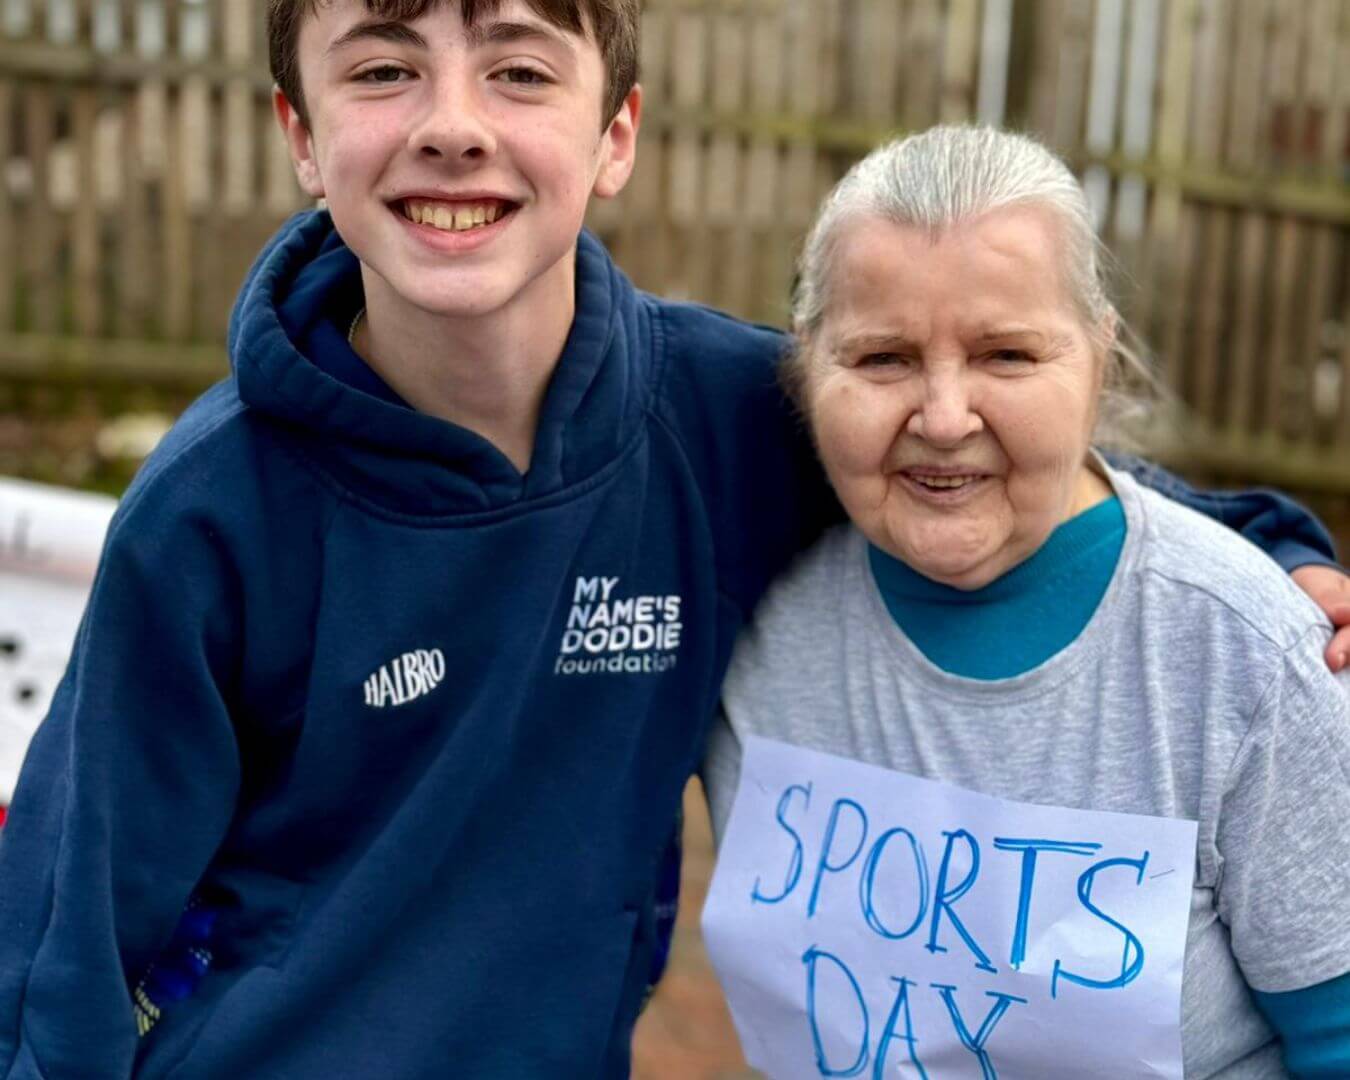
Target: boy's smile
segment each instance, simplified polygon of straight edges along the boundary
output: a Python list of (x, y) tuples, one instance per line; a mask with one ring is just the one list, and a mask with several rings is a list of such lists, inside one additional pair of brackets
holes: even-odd
[(299, 29), (298, 62), (310, 119), (309, 129), (280, 96), (277, 104), (303, 188), (326, 199), (337, 229), (363, 263), (368, 305), (397, 314), (474, 318), (530, 304), (535, 296), (571, 296), (575, 242), (590, 195), (614, 196), (631, 170), (638, 98), (635, 91), (610, 124), (601, 126), (606, 72), (597, 43), (549, 24), (521, 0), (507, 0), (467, 26), (456, 3), (440, 3), (412, 22), (398, 22), (373, 15), (362, 0), (334, 0), (320, 5)]

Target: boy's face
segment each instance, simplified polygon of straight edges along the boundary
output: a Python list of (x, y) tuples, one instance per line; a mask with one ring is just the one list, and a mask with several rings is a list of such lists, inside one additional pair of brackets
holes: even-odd
[(330, 0), (303, 21), (298, 40), (299, 71), (310, 116), (309, 130), (279, 92), (275, 101), (303, 189), (312, 196), (325, 198), (341, 236), (366, 266), (368, 302), (373, 288), (393, 301), (452, 318), (488, 315), (572, 284), (572, 252), (589, 198), (617, 195), (631, 173), (640, 102), (636, 88), (612, 122), (602, 129), (603, 63), (595, 41), (560, 30), (535, 14), (520, 0), (503, 0), (497, 11), (465, 26), (456, 3), (440, 3), (412, 22), (393, 22), (371, 15), (362, 0)]

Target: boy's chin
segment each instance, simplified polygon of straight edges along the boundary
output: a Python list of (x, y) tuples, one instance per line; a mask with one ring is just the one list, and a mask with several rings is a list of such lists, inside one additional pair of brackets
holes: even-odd
[(488, 318), (508, 310), (529, 291), (527, 282), (495, 280), (472, 274), (456, 274), (441, 282), (429, 281), (425, 277), (414, 281), (392, 281), (388, 296), (396, 310), (401, 308), (410, 317), (416, 312), (429, 317), (458, 321)]

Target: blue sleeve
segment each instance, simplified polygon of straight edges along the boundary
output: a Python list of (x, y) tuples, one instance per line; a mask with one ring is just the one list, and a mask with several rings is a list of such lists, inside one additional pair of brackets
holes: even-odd
[(115, 517), (68, 670), (31, 745), (0, 840), (0, 1075), (9, 1080), (63, 1077), (124, 1080), (132, 1074), (138, 1041), (132, 989), (173, 935), (185, 902), (220, 844), (233, 814), (240, 781), (237, 743), (224, 689), (238, 667), (237, 598), (218, 538), (200, 521), (177, 522), (129, 508), (130, 499)]
[(1285, 1066), (1293, 1080), (1328, 1080), (1350, 1076), (1350, 973), (1309, 988), (1283, 993), (1252, 992), (1256, 1003), (1282, 1040)]
[(1212, 492), (1198, 491), (1167, 470), (1134, 456), (1109, 453), (1105, 456), (1113, 467), (1129, 472), (1138, 480), (1156, 491), (1229, 527), (1266, 552), (1287, 572), (1308, 564), (1336, 565), (1336, 551), (1330, 534), (1308, 510), (1278, 492), (1257, 489), (1231, 492)]

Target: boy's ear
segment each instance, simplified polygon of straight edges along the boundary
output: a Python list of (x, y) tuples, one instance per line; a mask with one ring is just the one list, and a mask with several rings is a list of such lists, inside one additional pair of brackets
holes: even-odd
[(642, 89), (636, 84), (630, 91), (603, 135), (602, 160), (592, 192), (599, 198), (611, 198), (617, 195), (627, 183), (635, 163), (636, 147), (641, 115)]
[(274, 87), (273, 94), (274, 113), (287, 143), (298, 182), (307, 195), (313, 198), (322, 198), (325, 194), (322, 181), (314, 155), (312, 138), (309, 131), (296, 110), (279, 87)]

